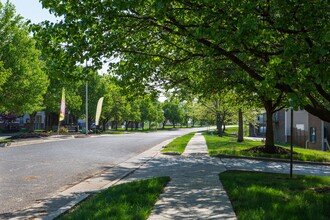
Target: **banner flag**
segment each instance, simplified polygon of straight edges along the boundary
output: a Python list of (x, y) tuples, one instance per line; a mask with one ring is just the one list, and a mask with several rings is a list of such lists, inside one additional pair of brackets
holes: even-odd
[(60, 114), (59, 121), (63, 121), (65, 117), (65, 107), (66, 109), (65, 100), (65, 90), (66, 89), (62, 88), (62, 96), (60, 108)]
[(95, 119), (96, 117), (95, 125), (97, 126), (99, 125), (99, 121), (102, 109), (103, 101), (104, 97), (101, 97), (98, 102), (96, 111), (96, 115)]

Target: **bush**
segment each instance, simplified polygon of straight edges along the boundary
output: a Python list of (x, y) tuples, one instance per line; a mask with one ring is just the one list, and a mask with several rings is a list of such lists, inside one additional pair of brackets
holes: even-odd
[(65, 127), (60, 127), (59, 132), (60, 133), (68, 133), (68, 129)]
[(90, 133), (94, 133), (99, 134), (103, 132), (101, 129), (93, 129), (88, 132)]
[(28, 129), (26, 128), (20, 128), (20, 132), (28, 132)]

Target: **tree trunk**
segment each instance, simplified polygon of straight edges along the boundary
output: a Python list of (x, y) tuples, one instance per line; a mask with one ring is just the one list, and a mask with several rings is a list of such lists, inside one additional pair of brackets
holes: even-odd
[(128, 131), (129, 122), (127, 121), (125, 121), (125, 130)]
[(266, 112), (266, 134), (265, 151), (268, 153), (277, 153), (274, 141), (273, 121), (273, 117), (272, 117), (274, 112), (273, 107), (272, 101), (266, 101), (265, 100), (264, 105)]
[(275, 152), (274, 136), (273, 125), (273, 117), (272, 119), (273, 112), (271, 111), (267, 111), (266, 109), (266, 139), (265, 146), (268, 152), (269, 150), (270, 154), (271, 152)]
[(46, 131), (50, 130), (49, 127), (49, 112), (47, 111), (45, 111), (45, 129)]
[(217, 111), (216, 114), (216, 124), (217, 128), (218, 136), (222, 137), (223, 135), (222, 129), (221, 116), (219, 111)]
[(105, 131), (106, 123), (103, 119), (102, 124), (102, 131), (104, 132)]
[(34, 124), (37, 112), (33, 112), (32, 114), (29, 114), (30, 117), (30, 121), (28, 130), (29, 132), (33, 132), (34, 130)]
[(243, 113), (241, 109), (239, 109), (238, 116), (238, 120), (239, 118), (238, 122), (239, 126), (238, 124), (238, 133), (237, 142), (242, 142), (244, 141), (243, 130)]
[(226, 126), (223, 122), (223, 127), (222, 132), (224, 133), (226, 129)]

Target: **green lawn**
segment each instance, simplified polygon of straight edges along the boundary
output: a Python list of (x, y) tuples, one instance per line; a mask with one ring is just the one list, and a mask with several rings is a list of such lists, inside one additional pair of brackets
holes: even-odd
[(174, 139), (173, 141), (166, 145), (166, 146), (161, 152), (165, 153), (166, 152), (180, 153), (181, 154), (183, 153), (187, 145), (190, 140), (195, 134), (197, 132), (191, 132), (191, 133), (184, 135)]
[[(235, 125), (228, 125), (230, 126), (226, 126), (225, 133), (228, 134), (233, 135), (237, 135), (238, 133), (238, 124), (237, 126)], [(249, 135), (247, 134), (248, 132), (248, 126), (244, 126), (243, 132), (244, 130), (244, 135)]]
[(235, 212), (239, 220), (270, 220), (268, 219), (277, 220), (299, 219), (323, 220), (330, 219), (330, 190), (326, 190), (322, 192), (316, 192), (315, 188), (322, 190), (322, 187), (330, 187), (330, 177), (302, 176), (296, 175), (290, 180), (289, 175), (238, 171), (228, 171), (220, 174), (220, 179), (232, 203)]
[(99, 219), (111, 219), (115, 220), (122, 219), (134, 219), (138, 220), (147, 219), (151, 212), (155, 204), (167, 183), (170, 181), (170, 177), (160, 177), (146, 180), (131, 182), (111, 187), (93, 196), (78, 206), (71, 212), (58, 218), (60, 220), (73, 220), (80, 219), (78, 220)]
[[(237, 138), (233, 135), (223, 136), (224, 137), (219, 137), (215, 135), (209, 135), (205, 133), (204, 134), (208, 147), (209, 153), (212, 156), (216, 156), (222, 154), (241, 156), (262, 157), (269, 157), (276, 158), (289, 159), (291, 155), (287, 154), (277, 154), (255, 153), (241, 151), (243, 150), (264, 144), (259, 141), (246, 140), (240, 143), (236, 142)], [(330, 152), (327, 152), (307, 149), (296, 147), (293, 148), (296, 153), (292, 155), (294, 160), (306, 161), (323, 162), (330, 162)], [(286, 148), (289, 149), (289, 147), (284, 145), (278, 145)]]

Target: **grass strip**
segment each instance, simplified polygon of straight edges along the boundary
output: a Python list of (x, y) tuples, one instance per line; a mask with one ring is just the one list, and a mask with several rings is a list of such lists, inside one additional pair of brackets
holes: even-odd
[(4, 139), (0, 139), (0, 143), (7, 143), (12, 141), (10, 140)]
[[(289, 175), (238, 171), (227, 171), (220, 174), (220, 179), (231, 201), (237, 216), (239, 220), (248, 220), (252, 219), (256, 220), (271, 219), (281, 220), (294, 219), (330, 219), (330, 214), (329, 210), (330, 204), (330, 190), (323, 190), (330, 186), (330, 177), (305, 176), (297, 175), (290, 179)], [(322, 191), (317, 193), (318, 189)]]
[(121, 219), (134, 219), (138, 220), (147, 219), (151, 212), (155, 204), (167, 183), (170, 181), (170, 177), (159, 177), (150, 179), (126, 183), (112, 187), (98, 193), (79, 205), (71, 212), (58, 218), (60, 220), (70, 220), (77, 219), (81, 220), (94, 219), (112, 219), (116, 220)]
[[(291, 154), (278, 154), (256, 153), (242, 151), (256, 146), (263, 145), (260, 141), (245, 140), (239, 143), (235, 141), (237, 140), (236, 136), (229, 136), (231, 135), (220, 137), (215, 135), (211, 135), (204, 133), (203, 134), (205, 138), (208, 148), (209, 153), (211, 156), (215, 156), (223, 154), (230, 155), (240, 156), (263, 157), (274, 158), (289, 159)], [(294, 146), (294, 150), (295, 154), (293, 154), (293, 159), (301, 161), (322, 162), (330, 162), (330, 152), (327, 152), (302, 148)], [(289, 149), (289, 145), (284, 145), (276, 144), (279, 146)]]
[(184, 151), (188, 143), (195, 134), (197, 132), (192, 132), (185, 135), (175, 138), (173, 141), (166, 145), (166, 147), (160, 152), (167, 153), (165, 152), (177, 153), (182, 154)]

